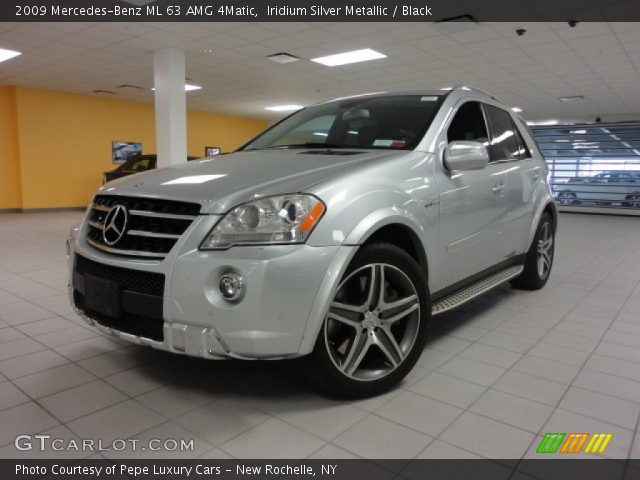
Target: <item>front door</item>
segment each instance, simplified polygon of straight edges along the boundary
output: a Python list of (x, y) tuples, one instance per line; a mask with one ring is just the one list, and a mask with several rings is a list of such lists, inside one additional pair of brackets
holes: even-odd
[[(434, 291), (448, 287), (500, 262), (504, 251), (502, 235), (505, 212), (506, 176), (504, 172), (504, 166), (499, 163), (489, 163), (483, 170), (459, 171), (449, 171), (443, 163), (443, 149), (440, 149), (435, 167), (438, 186), (440, 192), (439, 263), (437, 285), (433, 285)], [(460, 105), (445, 132), (442, 144), (457, 140), (470, 140), (489, 145), (489, 136), (484, 114), (480, 103), (471, 101)]]

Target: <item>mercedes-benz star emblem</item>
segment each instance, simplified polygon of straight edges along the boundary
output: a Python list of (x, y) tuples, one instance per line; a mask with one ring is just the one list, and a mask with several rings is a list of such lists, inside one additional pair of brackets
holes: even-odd
[(112, 246), (119, 242), (125, 233), (128, 222), (128, 213), (126, 207), (122, 205), (116, 205), (106, 214), (102, 236), (104, 241), (107, 245)]

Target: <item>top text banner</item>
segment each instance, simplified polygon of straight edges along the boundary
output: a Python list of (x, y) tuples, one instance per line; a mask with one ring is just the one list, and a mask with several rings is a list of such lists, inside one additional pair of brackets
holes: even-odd
[(110, 22), (177, 22), (283, 22), (292, 21), (347, 22), (365, 21), (370, 22), (439, 22), (538, 21), (640, 21), (640, 0), (360, 0), (172, 0), (0, 0), (0, 21)]

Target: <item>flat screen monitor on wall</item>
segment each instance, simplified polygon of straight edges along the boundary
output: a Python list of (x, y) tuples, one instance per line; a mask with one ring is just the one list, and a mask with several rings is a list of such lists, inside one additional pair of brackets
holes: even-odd
[(112, 141), (112, 157), (113, 163), (124, 163), (128, 160), (134, 157), (141, 155), (142, 149), (142, 144), (138, 142)]

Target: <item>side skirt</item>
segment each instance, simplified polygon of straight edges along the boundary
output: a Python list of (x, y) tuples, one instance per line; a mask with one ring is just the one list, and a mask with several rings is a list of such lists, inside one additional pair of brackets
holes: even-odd
[(467, 279), (457, 283), (432, 295), (432, 315), (437, 315), (456, 308), (503, 283), (516, 277), (524, 270), (524, 255), (519, 255), (475, 275)]

